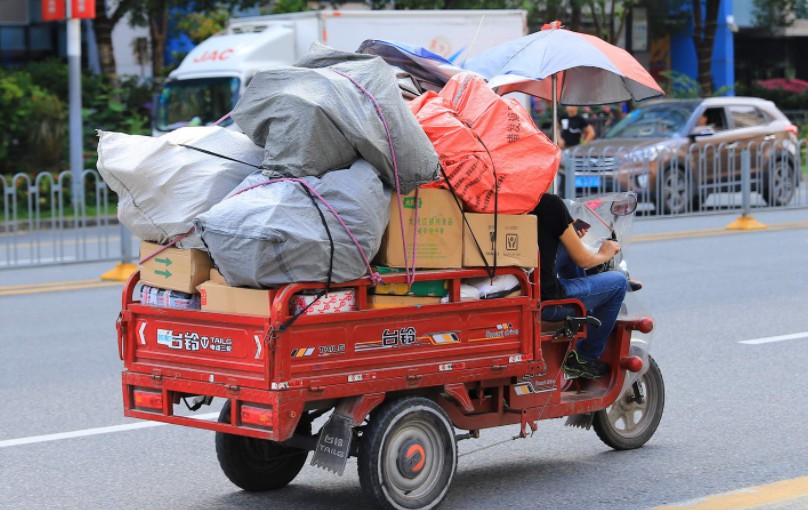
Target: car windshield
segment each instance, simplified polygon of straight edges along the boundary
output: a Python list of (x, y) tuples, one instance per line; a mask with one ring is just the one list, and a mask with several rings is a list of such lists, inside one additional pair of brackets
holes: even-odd
[(684, 130), (695, 109), (697, 103), (660, 103), (660, 104), (641, 106), (632, 111), (616, 125), (606, 133), (605, 138), (641, 138), (670, 137), (681, 134)]
[[(163, 87), (159, 100), (156, 115), (156, 128), (162, 131), (168, 131), (186, 126), (207, 126), (213, 124), (232, 111), (237, 99), (240, 82), (238, 78), (232, 77), (179, 80), (170, 82)], [(219, 125), (226, 126), (233, 122), (229, 117)]]

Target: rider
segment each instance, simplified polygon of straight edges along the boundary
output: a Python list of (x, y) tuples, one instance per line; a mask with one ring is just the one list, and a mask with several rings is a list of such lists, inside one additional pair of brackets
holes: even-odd
[[(540, 255), (541, 300), (571, 298), (580, 299), (588, 314), (600, 320), (601, 326), (589, 326), (588, 336), (580, 340), (564, 361), (562, 368), (569, 377), (599, 378), (609, 373), (609, 367), (597, 360), (605, 349), (608, 338), (615, 324), (627, 287), (627, 278), (622, 272), (608, 271), (593, 275), (570, 278), (559, 277), (556, 271), (556, 260), (560, 244), (566, 249), (572, 262), (584, 269), (596, 266), (608, 261), (621, 251), (617, 241), (605, 240), (597, 253), (587, 250), (573, 224), (573, 219), (561, 198), (554, 194), (544, 193), (533, 213), (538, 219), (538, 243)], [(554, 305), (542, 308), (542, 319), (551, 321), (564, 319), (571, 314), (571, 306)]]

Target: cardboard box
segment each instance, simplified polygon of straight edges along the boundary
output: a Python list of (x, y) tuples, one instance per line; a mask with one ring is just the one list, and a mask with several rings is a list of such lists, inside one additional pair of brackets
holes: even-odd
[(204, 311), (269, 316), (271, 307), (271, 290), (234, 287), (209, 280), (199, 285), (201, 309)]
[[(143, 283), (160, 288), (174, 290), (189, 293), (194, 293), (198, 285), (208, 280), (211, 266), (211, 261), (207, 252), (195, 249), (188, 250), (169, 248), (140, 265), (140, 278)], [(163, 248), (161, 245), (143, 241), (140, 247), (140, 260)]]
[(464, 227), (463, 251), (463, 267), (484, 267), (485, 264), (474, 241), (475, 237), (489, 265), (493, 265), (495, 248), (497, 256), (497, 266), (515, 266), (529, 268), (538, 268), (537, 219), (533, 214), (523, 215), (497, 215), (497, 235), (495, 247), (491, 239), (494, 229), (494, 214), (485, 214), (467, 213), (466, 218), (471, 229)]
[(406, 296), (384, 295), (368, 295), (368, 309), (381, 309), (424, 305), (440, 303), (441, 297), (422, 297)]
[[(407, 283), (402, 283), (380, 284), (373, 287), (373, 293), (381, 295), (389, 295), (431, 297), (444, 297), (448, 292), (448, 280), (430, 280), (426, 281), (416, 281), (408, 288)], [(379, 273), (384, 280), (385, 275), (394, 274), (404, 274), (406, 270), (382, 266), (376, 266), (372, 269)]]
[(209, 280), (214, 282), (223, 284), (227, 284), (227, 282), (223, 276), (217, 269), (211, 267), (209, 275)]
[(327, 295), (323, 295), (318, 300), (316, 295), (297, 294), (292, 298), (291, 302), (292, 314), (299, 314), (302, 310), (302, 315), (312, 315), (344, 312), (356, 310), (356, 291), (352, 289), (331, 290)]
[(412, 263), (413, 232), (417, 230), (415, 262), (417, 268), (460, 268), (462, 263), (462, 213), (450, 191), (439, 189), (420, 189), (417, 212), (417, 226), (416, 216), (415, 192), (402, 197), (404, 226), (404, 241), (402, 242), (401, 226), (399, 216), (399, 203), (396, 194), (391, 200), (389, 224), (384, 234), (381, 246), (375, 260), (380, 265), (400, 268), (405, 267), (403, 242), (406, 243), (408, 262)]

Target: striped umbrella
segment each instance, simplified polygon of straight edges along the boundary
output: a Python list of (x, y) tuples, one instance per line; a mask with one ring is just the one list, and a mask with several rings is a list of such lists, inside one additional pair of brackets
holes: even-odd
[(632, 100), (638, 101), (663, 95), (663, 91), (644, 67), (629, 53), (594, 36), (562, 29), (559, 21), (544, 25), (541, 31), (493, 47), (468, 60), (463, 67), (468, 70), (479, 73), (487, 79), (489, 85), (502, 95), (512, 92), (519, 92), (552, 101), (554, 124), (554, 141), (557, 141), (557, 104), (572, 105), (589, 105), (606, 104)]

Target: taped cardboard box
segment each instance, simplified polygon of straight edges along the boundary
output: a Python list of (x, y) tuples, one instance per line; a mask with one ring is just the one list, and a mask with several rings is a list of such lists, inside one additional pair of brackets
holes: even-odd
[(494, 215), (467, 213), (466, 218), (469, 225), (464, 227), (463, 251), (463, 267), (484, 267), (485, 263), (475, 242), (479, 243), (479, 247), (485, 255), (485, 259), (490, 267), (494, 265), (494, 253), (496, 250), (496, 263), (497, 267), (512, 266), (531, 268), (538, 267), (537, 217), (531, 214), (525, 215), (497, 215), (496, 221), (497, 227), (496, 244), (492, 240), (494, 229)]
[(263, 289), (254, 289), (229, 286), (225, 283), (221, 283), (210, 280), (199, 285), (201, 310), (205, 311), (266, 316), (270, 316), (271, 305), (274, 291)]
[(368, 309), (379, 309), (394, 308), (412, 306), (419, 306), (440, 303), (441, 297), (423, 297), (407, 296), (385, 295), (368, 295)]
[[(140, 279), (145, 284), (161, 288), (179, 291), (191, 294), (196, 292), (196, 287), (209, 279), (211, 261), (208, 252), (196, 249), (186, 249), (168, 248), (140, 265)], [(165, 247), (161, 245), (143, 241), (140, 246), (140, 261), (146, 258)]]
[(402, 268), (406, 267), (404, 256), (404, 244), (406, 244), (408, 264), (412, 265), (413, 233), (417, 232), (415, 260), (416, 267), (425, 269), (460, 268), (462, 263), (462, 213), (452, 194), (448, 190), (423, 188), (418, 191), (418, 201), (416, 205), (415, 192), (402, 196), (404, 228), (404, 238), (402, 242), (398, 197), (394, 194), (390, 206), (390, 220), (383, 237), (381, 246), (375, 260), (380, 265)]

